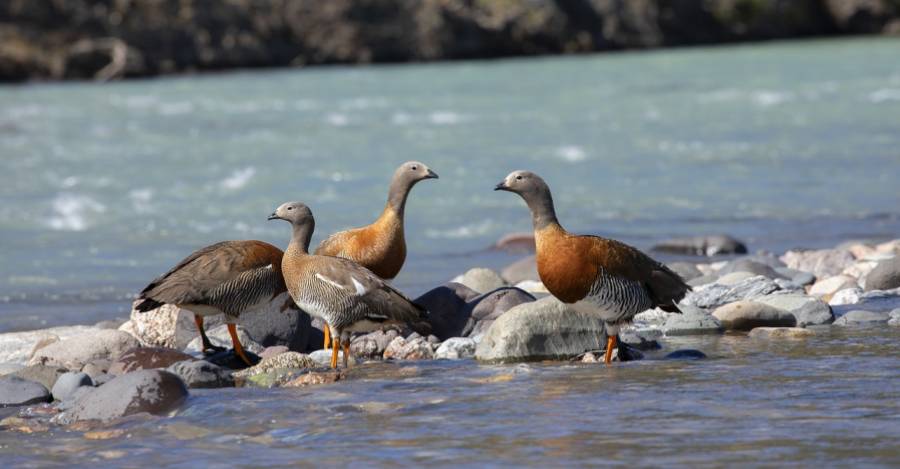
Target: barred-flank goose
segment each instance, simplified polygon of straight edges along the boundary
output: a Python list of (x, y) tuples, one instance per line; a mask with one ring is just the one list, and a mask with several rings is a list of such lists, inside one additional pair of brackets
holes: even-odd
[(411, 323), (425, 318), (425, 310), (413, 302), (371, 271), (350, 260), (337, 257), (309, 254), (308, 250), (315, 223), (312, 213), (307, 206), (299, 202), (289, 202), (280, 206), (269, 218), (289, 221), (292, 226), (292, 238), (282, 260), (282, 269), (289, 294), (300, 309), (325, 320), (333, 338), (331, 366), (337, 368), (339, 346), (343, 346), (345, 368), (349, 355), (350, 334), (354, 332), (370, 332), (388, 324)]
[(219, 349), (212, 345), (205, 332), (202, 317), (220, 314), (224, 314), (235, 352), (248, 366), (253, 364), (246, 355), (237, 335), (235, 324), (242, 313), (269, 301), (287, 290), (281, 270), (283, 252), (276, 247), (262, 241), (248, 240), (244, 241), (226, 241), (205, 247), (191, 254), (166, 273), (151, 282), (139, 295), (140, 303), (135, 307), (140, 313), (158, 308), (164, 304), (172, 304), (192, 312), (201, 337), (203, 352)]
[[(343, 231), (333, 234), (320, 243), (314, 254), (338, 257), (349, 259), (370, 270), (383, 279), (391, 280), (396, 277), (405, 262), (406, 248), (404, 233), (404, 217), (405, 205), (410, 191), (417, 182), (427, 179), (437, 179), (438, 175), (424, 164), (417, 161), (409, 161), (399, 166), (394, 173), (390, 185), (387, 203), (381, 214), (375, 222), (366, 226)], [(330, 340), (328, 329), (326, 327), (324, 348), (328, 349)]]
[(571, 235), (558, 223), (549, 187), (541, 177), (529, 171), (514, 171), (494, 188), (519, 194), (526, 202), (531, 212), (536, 242), (536, 257), (539, 276), (549, 292), (578, 311), (600, 316), (605, 323), (608, 339), (604, 362), (610, 364), (613, 349), (617, 347), (620, 326), (628, 324), (637, 313), (656, 307), (671, 312), (681, 312), (676, 305), (690, 289), (681, 277), (663, 264), (656, 261), (637, 249), (615, 240), (594, 236)]

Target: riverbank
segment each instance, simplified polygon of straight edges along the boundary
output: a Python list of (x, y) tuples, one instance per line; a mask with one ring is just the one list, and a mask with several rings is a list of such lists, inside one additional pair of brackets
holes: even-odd
[(68, 2), (36, 2), (13, 0), (0, 5), (0, 81), (80, 79), (99, 80), (237, 68), (298, 67), (311, 65), (410, 62), (562, 54), (811, 37), (900, 33), (900, 5), (886, 0), (831, 0), (679, 2), (676, 6), (657, 0), (634, 2), (580, 1), (465, 1), (461, 0), (285, 2), (271, 0), (217, 3), (214, 8), (194, 1)]

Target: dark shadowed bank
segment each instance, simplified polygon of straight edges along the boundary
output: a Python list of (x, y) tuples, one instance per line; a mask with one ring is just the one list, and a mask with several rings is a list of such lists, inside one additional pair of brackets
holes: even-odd
[(900, 0), (373, 0), (237, 0), (217, 1), (191, 0), (5, 0), (0, 3), (0, 81), (39, 79), (109, 79), (217, 69), (347, 63), (403, 62), (587, 52), (802, 37), (856, 34), (897, 34), (900, 30)]

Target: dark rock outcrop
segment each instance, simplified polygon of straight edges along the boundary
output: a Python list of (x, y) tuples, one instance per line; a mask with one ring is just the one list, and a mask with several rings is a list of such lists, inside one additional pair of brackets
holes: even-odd
[(78, 0), (56, 1), (10, 0), (0, 3), (0, 80), (83, 78), (107, 79), (199, 70), (343, 63), (401, 62), (585, 52), (841, 34), (874, 34), (898, 30), (899, 4), (891, 0), (723, 0), (701, 1), (635, 0), (516, 0), (499, 2), (480, 0), (249, 0), (210, 3), (193, 0)]
[(176, 375), (167, 371), (157, 370), (142, 370), (120, 376), (84, 395), (76, 401), (69, 412), (68, 421), (89, 420), (101, 420), (105, 421), (138, 413), (148, 413), (160, 416), (176, 409), (186, 400), (188, 393), (185, 383)]

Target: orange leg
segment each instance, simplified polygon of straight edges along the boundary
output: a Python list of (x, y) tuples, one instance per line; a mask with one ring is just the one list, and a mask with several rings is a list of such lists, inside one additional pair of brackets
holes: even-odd
[(332, 370), (337, 368), (338, 356), (338, 351), (339, 347), (338, 340), (333, 340), (331, 346), (332, 344), (332, 351), (331, 366)]
[(349, 367), (348, 365), (348, 361), (350, 353), (350, 352), (349, 348), (350, 344), (349, 338), (348, 340), (344, 342), (343, 347), (343, 365), (345, 369)]
[(214, 348), (205, 333), (204, 324), (204, 320), (202, 316), (198, 314), (194, 314), (194, 319), (202, 341), (202, 352)]
[(607, 345), (604, 358), (604, 363), (608, 365), (611, 363), (612, 357), (612, 352), (617, 346), (617, 336), (613, 335), (612, 336), (608, 336)]
[(226, 324), (233, 343), (235, 354), (239, 356), (243, 362), (249, 366), (253, 366), (253, 364), (246, 355), (241, 344), (237, 335), (236, 326), (235, 324)]
[(324, 343), (323, 348), (326, 350), (330, 348), (331, 346), (330, 328), (326, 323), (324, 330)]

